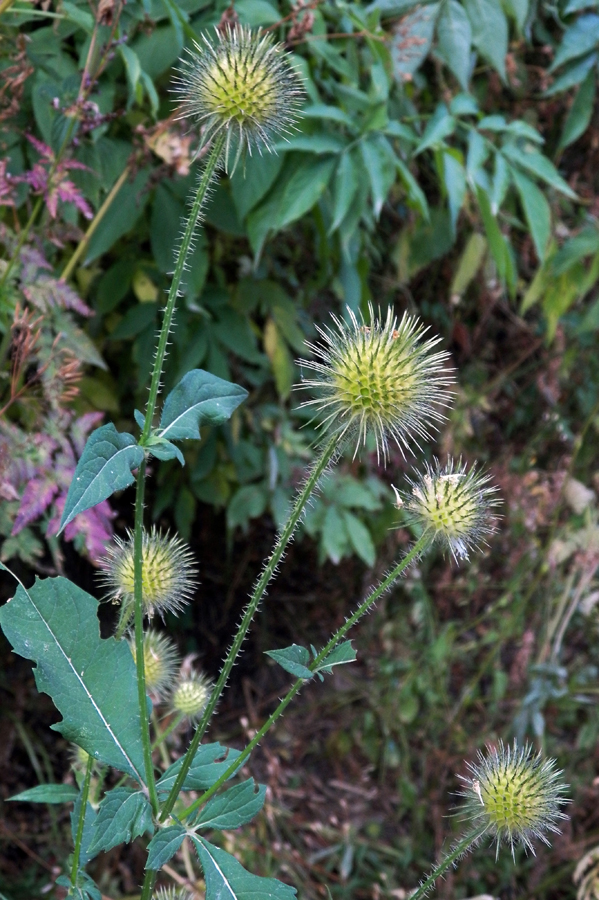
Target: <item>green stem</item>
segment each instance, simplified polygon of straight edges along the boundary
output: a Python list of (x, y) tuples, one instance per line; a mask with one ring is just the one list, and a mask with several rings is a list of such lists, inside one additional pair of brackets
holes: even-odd
[(124, 170), (115, 183), (99, 209), (95, 215), (87, 230), (64, 269), (60, 277), (61, 280), (65, 281), (69, 278), (81, 256), (86, 249), (93, 235), (130, 173), (130, 167), (126, 166)]
[[(368, 596), (336, 632), (308, 667), (313, 672), (353, 626), (391, 586), (394, 582), (430, 543), (431, 537), (426, 531), (406, 555)], [(305, 683), (305, 679), (299, 677), (289, 691), (251, 741), (217, 781), (207, 791), (180, 814), (181, 819), (186, 818), (207, 801), (245, 762), (255, 747), (284, 711), (294, 697)]]
[(161, 821), (165, 821), (172, 810), (219, 699), (221, 695), (254, 615), (286, 547), (292, 536), (304, 509), (321, 476), (338, 450), (339, 440), (336, 434), (327, 443), (308, 478), (303, 489), (297, 498), (291, 513), (275, 544), (274, 548), (255, 587), (217, 681), (185, 757), (180, 771), (161, 813)]
[(146, 691), (143, 640), (143, 571), (142, 552), (143, 530), (143, 514), (146, 464), (145, 460), (140, 464), (137, 476), (135, 510), (134, 537), (134, 587), (135, 617), (134, 634), (135, 642), (139, 708), (140, 712), (142, 742), (147, 786), (154, 815), (158, 814), (159, 806), (153, 764)]
[(225, 139), (222, 134), (216, 138), (202, 172), (196, 194), (181, 243), (165, 309), (154, 364), (143, 431), (140, 442), (143, 446), (149, 438), (161, 382), (164, 361), (169, 335), (172, 325), (176, 302), (185, 266), (186, 259), (202, 210), (207, 191), (221, 160)]
[(410, 900), (421, 900), (433, 886), (437, 879), (478, 841), (484, 834), (487, 830), (487, 825), (480, 827), (469, 833), (460, 841), (456, 845), (452, 851), (450, 851), (428, 877), (410, 897)]
[(71, 889), (77, 888), (77, 879), (79, 868), (80, 853), (85, 821), (86, 812), (92, 771), (94, 763), (93, 757), (89, 754), (86, 767), (85, 777), (81, 794), (81, 805), (79, 813), (79, 817), (71, 871)]
[[(166, 739), (181, 723), (185, 718), (185, 713), (180, 713), (174, 717), (164, 731), (160, 732), (157, 724), (155, 728), (157, 736), (153, 744), (153, 749), (154, 749), (162, 745)], [(170, 765), (170, 761), (166, 765)]]
[(150, 900), (156, 879), (158, 873), (156, 871), (147, 869), (145, 873), (140, 900)]

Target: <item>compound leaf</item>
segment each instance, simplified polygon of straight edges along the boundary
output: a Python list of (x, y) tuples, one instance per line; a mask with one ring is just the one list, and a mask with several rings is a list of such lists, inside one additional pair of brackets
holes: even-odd
[(128, 774), (142, 784), (144, 769), (135, 664), (127, 642), (100, 638), (96, 599), (63, 577), (35, 581), (29, 592), (20, 586), (13, 598), (0, 609), (0, 624), (16, 653), (37, 663), (34, 673), (38, 690), (49, 694), (64, 719), (51, 727), (82, 748), (95, 758)]
[(89, 848), (89, 852), (94, 855), (101, 851), (106, 851), (121, 843), (127, 843), (148, 831), (153, 832), (152, 812), (151, 807), (146, 797), (142, 792), (131, 787), (121, 786), (113, 789), (106, 794), (100, 804), (94, 827), (94, 835)]
[(75, 471), (67, 496), (60, 526), (60, 532), (79, 513), (96, 505), (111, 496), (114, 492), (128, 487), (135, 480), (131, 471), (140, 465), (144, 457), (144, 451), (130, 434), (118, 432), (113, 424), (110, 423), (94, 431), (89, 437)]
[(249, 779), (239, 784), (235, 785), (222, 794), (211, 799), (201, 811), (198, 820), (194, 823), (194, 827), (199, 827), (221, 829), (235, 829), (252, 820), (262, 808), (265, 800), (266, 786), (262, 785), (256, 785), (253, 779)]
[(190, 837), (196, 848), (204, 873), (206, 885), (206, 900), (293, 900), (297, 892), (294, 888), (274, 879), (257, 876), (250, 873), (230, 854), (216, 847), (204, 839), (197, 836)]
[(161, 418), (159, 436), (169, 441), (190, 438), (200, 439), (200, 425), (218, 425), (226, 421), (248, 394), (245, 389), (222, 379), (204, 370), (194, 369), (188, 372), (168, 396), (165, 401)]

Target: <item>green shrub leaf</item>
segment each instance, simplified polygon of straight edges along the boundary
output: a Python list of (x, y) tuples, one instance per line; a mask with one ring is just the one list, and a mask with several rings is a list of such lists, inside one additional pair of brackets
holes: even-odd
[(263, 807), (266, 793), (266, 785), (256, 785), (253, 779), (248, 779), (240, 784), (233, 786), (222, 794), (210, 800), (201, 811), (198, 818), (194, 823), (194, 828), (235, 829), (252, 820)]
[(101, 640), (95, 599), (63, 577), (35, 581), (29, 592), (20, 585), (14, 597), (0, 609), (0, 624), (16, 653), (37, 663), (34, 673), (38, 689), (50, 695), (63, 717), (61, 722), (51, 727), (82, 748), (95, 758), (124, 772), (143, 784), (144, 770), (138, 702), (136, 669), (128, 643), (110, 638)]
[(75, 471), (67, 496), (60, 525), (60, 532), (79, 513), (92, 507), (133, 483), (134, 477), (131, 471), (140, 465), (144, 457), (143, 450), (130, 434), (118, 432), (113, 424), (110, 423), (94, 431), (89, 437)]
[(463, 89), (467, 90), (470, 72), (470, 48), (472, 40), (472, 31), (468, 17), (462, 5), (455, 0), (448, 0), (442, 7), (437, 26), (437, 35), (438, 41), (437, 54), (449, 68), (458, 80)]
[(206, 900), (293, 900), (296, 896), (296, 889), (271, 878), (266, 878), (254, 875), (245, 870), (239, 862), (227, 852), (216, 847), (204, 839), (197, 836), (190, 837), (196, 848), (204, 874), (206, 885)]
[(222, 379), (204, 370), (194, 369), (187, 373), (181, 381), (166, 398), (161, 416), (159, 437), (169, 440), (188, 439), (192, 438), (200, 439), (200, 425), (218, 425), (229, 419), (233, 412), (249, 394), (245, 389)]

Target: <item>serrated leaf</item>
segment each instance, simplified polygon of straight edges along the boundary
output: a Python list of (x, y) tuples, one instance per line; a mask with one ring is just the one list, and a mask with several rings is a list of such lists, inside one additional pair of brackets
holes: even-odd
[(508, 24), (501, 4), (495, 0), (465, 0), (464, 4), (472, 29), (472, 40), (478, 51), (496, 70), (505, 83), (506, 78), (505, 59), (508, 48)]
[(448, 0), (442, 7), (437, 26), (437, 37), (438, 41), (437, 54), (450, 69), (464, 89), (467, 89), (471, 69), (470, 56), (470, 51), (472, 39), (472, 31), (469, 19), (462, 5), (455, 0)]
[(101, 851), (106, 851), (121, 843), (128, 843), (148, 831), (153, 833), (152, 810), (148, 800), (142, 792), (131, 787), (124, 786), (114, 788), (106, 794), (100, 804), (94, 826), (94, 835), (89, 848), (89, 852), (94, 855)]
[(511, 161), (527, 172), (534, 175), (571, 199), (576, 200), (577, 196), (564, 179), (560, 176), (555, 167), (547, 157), (535, 150), (527, 151), (510, 144), (505, 144), (502, 149), (503, 154)]
[(266, 654), (276, 661), (283, 669), (296, 677), (300, 677), (308, 680), (312, 678), (314, 673), (306, 666), (310, 660), (310, 655), (308, 649), (299, 645), (294, 644), (281, 650), (266, 651)]
[(38, 689), (50, 695), (64, 719), (51, 727), (68, 739), (80, 746), (96, 759), (123, 771), (142, 783), (144, 771), (135, 664), (127, 643), (113, 638), (101, 639), (95, 599), (63, 577), (37, 580), (29, 591), (20, 586), (13, 598), (0, 609), (0, 624), (16, 653), (37, 663), (34, 673)]
[(79, 794), (78, 790), (72, 785), (58, 784), (41, 784), (6, 799), (9, 801), (17, 801), (39, 803), (57, 804), (75, 801)]
[(102, 894), (93, 880), (86, 872), (80, 870), (77, 874), (77, 884), (73, 887), (69, 876), (63, 875), (59, 876), (56, 880), (56, 885), (63, 886), (70, 889), (68, 896), (77, 900), (102, 900)]
[(235, 829), (252, 820), (260, 811), (264, 804), (266, 792), (266, 786), (256, 784), (252, 778), (228, 789), (222, 794), (211, 799), (201, 811), (198, 818), (194, 823), (195, 828)]
[[(211, 743), (199, 747), (183, 785), (183, 790), (204, 790), (212, 786), (240, 755), (240, 751), (225, 747), (218, 743)], [(179, 759), (169, 767), (157, 782), (157, 788), (161, 791), (167, 792), (171, 789), (181, 768), (183, 759)]]
[(159, 436), (171, 440), (200, 438), (200, 425), (220, 425), (227, 420), (238, 406), (249, 395), (245, 389), (222, 379), (204, 370), (194, 369), (187, 373), (181, 381), (166, 398), (161, 416)]
[(129, 486), (135, 480), (132, 471), (140, 465), (144, 457), (144, 451), (130, 434), (118, 432), (113, 424), (109, 423), (92, 432), (87, 441), (77, 466), (68, 492), (60, 525), (59, 533), (79, 513), (96, 505), (110, 497), (113, 493)]
[(332, 670), (335, 665), (347, 664), (356, 661), (356, 651), (352, 646), (351, 641), (346, 641), (336, 646), (324, 659), (324, 660), (315, 667), (314, 672), (323, 672), (327, 674), (332, 674)]
[(179, 849), (187, 833), (186, 827), (176, 824), (159, 830), (150, 841), (148, 847), (148, 855), (145, 868), (152, 870), (160, 870), (172, 857)]
[(274, 879), (257, 876), (250, 873), (232, 856), (225, 851), (216, 847), (204, 839), (193, 835), (191, 839), (196, 848), (204, 874), (206, 885), (206, 900), (293, 900), (297, 895), (296, 889)]

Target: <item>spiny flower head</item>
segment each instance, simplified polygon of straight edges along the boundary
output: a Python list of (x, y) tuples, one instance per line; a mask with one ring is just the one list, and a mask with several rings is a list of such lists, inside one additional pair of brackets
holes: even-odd
[(486, 826), (486, 832), (495, 838), (497, 853), (502, 842), (508, 843), (514, 857), (514, 847), (518, 842), (534, 854), (533, 839), (538, 839), (549, 846), (545, 832), (559, 833), (558, 821), (568, 818), (561, 811), (561, 807), (569, 801), (563, 796), (567, 786), (560, 781), (561, 771), (556, 768), (556, 761), (552, 759), (546, 760), (528, 744), (520, 749), (515, 740), (512, 747), (505, 747), (501, 741), (498, 748), (488, 747), (486, 754), (479, 751), (477, 763), (466, 763), (471, 775), (466, 777), (459, 776), (467, 788), (460, 795), (465, 797), (464, 817), (470, 819), (477, 825)]
[[(179, 612), (191, 598), (197, 583), (197, 568), (192, 554), (186, 544), (177, 537), (170, 538), (153, 528), (150, 532), (144, 530), (142, 541), (142, 595), (144, 614), (151, 618), (156, 612)], [(118, 536), (105, 557), (99, 561), (103, 569), (101, 583), (107, 591), (107, 597), (126, 606), (134, 605), (134, 537), (129, 531), (127, 539), (122, 541)]]
[[(144, 667), (146, 687), (149, 691), (159, 695), (172, 685), (179, 660), (179, 656), (173, 642), (164, 634), (153, 629), (149, 629), (143, 636), (143, 647)], [(134, 638), (130, 638), (129, 643), (133, 657), (136, 660), (136, 651)]]
[(192, 894), (181, 888), (168, 887), (170, 888), (161, 887), (152, 894), (152, 900), (193, 900)]
[(375, 436), (378, 458), (388, 456), (388, 438), (393, 439), (403, 452), (420, 438), (430, 438), (428, 427), (444, 418), (438, 407), (449, 405), (450, 393), (445, 387), (454, 381), (451, 372), (444, 368), (448, 355), (445, 351), (431, 353), (440, 338), (423, 339), (427, 330), (417, 318), (405, 314), (399, 323), (390, 307), (384, 321), (375, 317), (374, 308), (369, 305), (370, 325), (358, 320), (352, 311), (348, 310), (349, 322), (342, 321), (333, 315), (334, 328), (316, 328), (323, 342), (307, 345), (318, 359), (298, 362), (302, 367), (316, 373), (310, 378), (304, 379), (300, 387), (315, 390), (319, 396), (315, 399), (303, 402), (302, 406), (312, 406), (326, 414), (319, 427), (339, 434), (340, 439), (350, 433), (356, 440), (356, 454), (371, 432)]
[(271, 35), (259, 36), (246, 27), (236, 25), (217, 31), (212, 39), (202, 34), (200, 43), (194, 41), (193, 47), (181, 61), (174, 89), (181, 102), (181, 118), (192, 117), (204, 126), (203, 144), (222, 132), (226, 135), (225, 166), (227, 169), (231, 148), (235, 151), (235, 166), (242, 150), (272, 150), (273, 139), (290, 130), (297, 117), (299, 103), (303, 93), (299, 79), (281, 45), (274, 43)]
[(201, 716), (209, 699), (212, 685), (209, 679), (201, 673), (192, 670), (181, 678), (173, 690), (170, 700), (170, 704), (174, 712), (182, 714), (192, 722), (198, 720)]
[(489, 510), (502, 502), (493, 496), (498, 488), (487, 485), (491, 477), (477, 471), (475, 465), (468, 471), (467, 466), (460, 461), (456, 464), (451, 459), (442, 467), (437, 459), (432, 466), (427, 464), (425, 472), (414, 481), (407, 479), (411, 487), (411, 493), (403, 494), (394, 487), (398, 507), (405, 507), (411, 522), (432, 533), (434, 537), (448, 548), (456, 561), (468, 559), (470, 551), (484, 541), (486, 536), (494, 533), (495, 527)]

